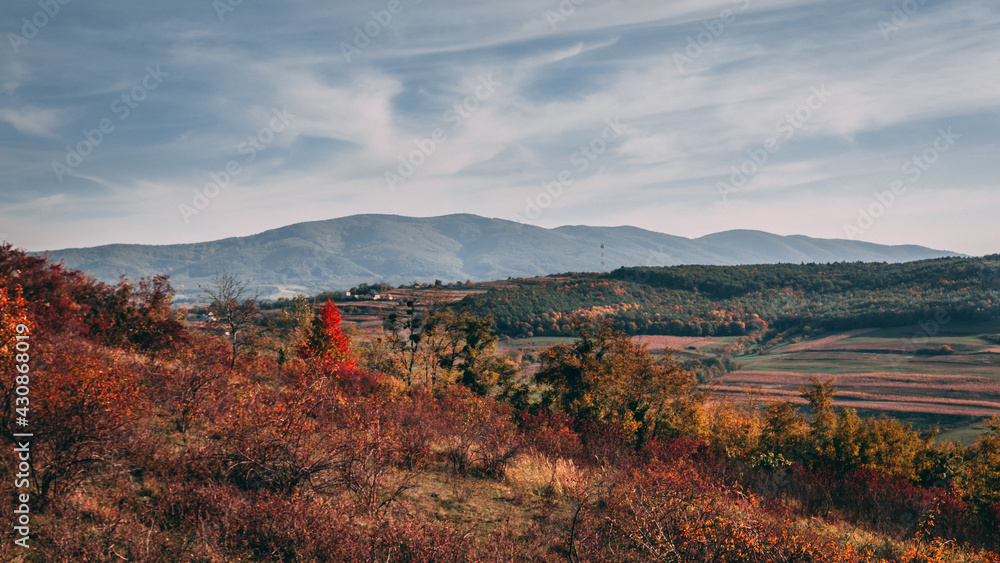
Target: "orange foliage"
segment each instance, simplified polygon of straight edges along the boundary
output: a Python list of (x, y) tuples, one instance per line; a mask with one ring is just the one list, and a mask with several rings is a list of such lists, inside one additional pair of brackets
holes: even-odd
[(318, 421), (312, 414), (322, 401), (321, 397), (298, 390), (273, 389), (268, 384), (239, 385), (220, 422), (223, 446), (215, 458), (221, 464), (214, 469), (228, 482), (247, 490), (263, 489), (289, 494), (314, 474), (325, 469), (328, 462), (329, 448), (324, 447), (323, 438), (318, 432)]
[(7, 364), (14, 360), (18, 351), (15, 348), (18, 335), (29, 335), (32, 325), (27, 316), (27, 302), (23, 299), (21, 287), (15, 284), (9, 285), (0, 277), (0, 365), (6, 373), (13, 371), (12, 367)]
[(692, 466), (685, 464), (667, 464), (654, 460), (642, 468), (629, 468), (621, 473), (606, 492), (599, 494), (594, 502), (581, 504), (569, 546), (579, 560), (602, 561), (705, 561), (743, 563), (747, 562), (794, 561), (831, 563), (865, 561), (864, 557), (853, 548), (804, 532), (792, 532), (788, 523), (779, 523), (768, 517), (757, 497), (738, 488), (726, 486), (706, 478)]
[(34, 483), (40, 499), (57, 489), (72, 487), (86, 476), (85, 468), (111, 463), (124, 442), (123, 432), (138, 414), (145, 411), (145, 399), (138, 377), (115, 356), (84, 341), (64, 339), (58, 342), (47, 343), (50, 349), (36, 357), (31, 386), (31, 428), (35, 434), (33, 457), (37, 455)]
[[(15, 389), (19, 384), (30, 380), (32, 376), (30, 370), (34, 362), (31, 361), (35, 355), (32, 333), (33, 324), (29, 320), (27, 314), (27, 303), (21, 296), (21, 289), (19, 285), (6, 285), (4, 278), (0, 277), (0, 306), (0, 377), (0, 408), (4, 414), (1, 427), (9, 434), (21, 431), (12, 428), (14, 422), (10, 415), (14, 412), (15, 402)], [(24, 404), (21, 402), (17, 404), (23, 408)], [(29, 373), (22, 373), (27, 368)]]

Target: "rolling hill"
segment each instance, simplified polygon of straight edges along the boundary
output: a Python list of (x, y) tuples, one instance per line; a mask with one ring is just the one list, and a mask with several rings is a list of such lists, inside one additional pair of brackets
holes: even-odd
[(733, 230), (690, 239), (632, 227), (565, 226), (551, 229), (466, 214), (424, 218), (384, 215), (360, 215), (291, 225), (253, 235), (192, 244), (158, 245), (115, 244), (97, 247), (48, 251), (49, 258), (108, 282), (115, 282), (122, 275), (133, 278), (158, 274), (168, 274), (181, 299), (202, 295), (197, 286), (208, 284), (216, 273), (229, 272), (258, 286), (269, 297), (349, 288), (363, 282), (382, 282), (395, 285), (417, 281), (491, 280), (575, 271), (598, 271), (622, 266), (700, 264), (729, 265), (761, 263), (825, 263), (837, 261), (898, 262), (957, 255), (918, 246), (888, 246), (856, 241), (777, 235), (759, 231)]

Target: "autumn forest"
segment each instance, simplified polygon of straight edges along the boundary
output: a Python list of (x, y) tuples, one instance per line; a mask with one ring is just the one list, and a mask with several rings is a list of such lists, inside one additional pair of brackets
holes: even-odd
[[(780, 346), (859, 328), (896, 328), (913, 335), (923, 327), (992, 326), (1000, 316), (1000, 257), (939, 259), (899, 264), (854, 263), (713, 267), (634, 268), (477, 284), (402, 288), (391, 305), (364, 312), (356, 302), (304, 296), (263, 304), (248, 282), (226, 274), (217, 275), (198, 311), (174, 308), (171, 281), (165, 276), (108, 284), (7, 245), (0, 248), (0, 425), (7, 453), (0, 463), (0, 491), (27, 524), (7, 507), (2, 558), (13, 561), (262, 561), (881, 562), (1000, 562), (1000, 417), (983, 417), (976, 435), (965, 443), (942, 438), (937, 428), (839, 406), (836, 381), (813, 376), (784, 401), (753, 389), (720, 395), (718, 379)], [(714, 337), (712, 352), (650, 349), (639, 336)], [(925, 331), (896, 355), (931, 357), (950, 354)], [(996, 379), (995, 353), (975, 350), (983, 372)]]

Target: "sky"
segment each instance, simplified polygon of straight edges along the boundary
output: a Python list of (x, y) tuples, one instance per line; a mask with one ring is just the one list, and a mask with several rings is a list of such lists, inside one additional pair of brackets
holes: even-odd
[(523, 0), (378, 0), (357, 2), (228, 0), (141, 3), (100, 0), (7, 0), (0, 9), (0, 239), (33, 251), (118, 243), (173, 244), (243, 236), (294, 223), (372, 212), (424, 217), (466, 212), (536, 225), (629, 225), (691, 238), (732, 229), (926, 246), (973, 255), (1000, 253), (1000, 2), (993, 0), (934, 1), (817, 0)]

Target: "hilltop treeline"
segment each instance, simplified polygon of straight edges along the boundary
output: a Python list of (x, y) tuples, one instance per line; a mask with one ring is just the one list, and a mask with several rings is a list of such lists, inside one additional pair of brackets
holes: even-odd
[(936, 319), (977, 322), (1000, 317), (1000, 255), (979, 258), (946, 258), (898, 264), (859, 263), (649, 267), (624, 268), (605, 274), (568, 274), (548, 279), (516, 280), (509, 286), (466, 298), (465, 305), (476, 314), (494, 318), (499, 332), (513, 337), (570, 335), (574, 314), (598, 314), (628, 334), (655, 334), (685, 336), (740, 336), (804, 328), (836, 330), (870, 327), (903, 326)]
[(217, 276), (210, 308), (217, 320), (204, 331), (181, 325), (170, 308), (172, 291), (165, 277), (108, 286), (8, 247), (0, 247), (0, 438), (7, 450), (31, 453), (0, 462), (0, 496), (16, 500), (17, 522), (0, 530), (0, 559), (11, 561), (222, 561), (493, 562), (537, 561), (646, 562), (1000, 562), (1000, 417), (970, 447), (941, 442), (892, 419), (861, 419), (854, 410), (832, 408), (833, 385), (816, 380), (801, 392), (811, 406), (808, 416), (791, 403), (707, 401), (694, 376), (669, 355), (655, 357), (607, 322), (580, 316), (570, 325), (576, 340), (543, 350), (538, 373), (526, 374), (498, 350), (491, 320), (428, 303), (394, 311), (371, 339), (350, 338), (332, 301), (317, 312), (303, 296), (276, 321), (261, 324), (253, 295), (233, 276)]

